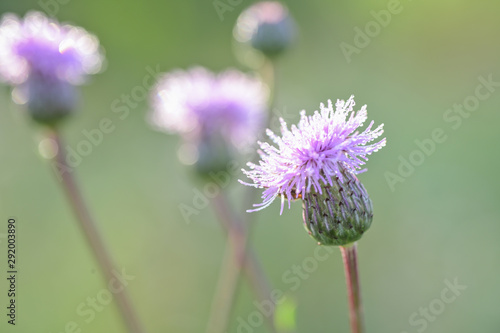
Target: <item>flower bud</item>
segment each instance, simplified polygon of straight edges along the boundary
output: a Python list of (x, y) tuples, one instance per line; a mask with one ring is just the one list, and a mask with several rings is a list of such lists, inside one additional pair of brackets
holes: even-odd
[(53, 124), (58, 122), (75, 111), (78, 99), (76, 87), (68, 82), (51, 77), (47, 77), (42, 75), (36, 75), (32, 74), (24, 84), (24, 88), (26, 96), (28, 110), (31, 117), (37, 122), (45, 124)]
[(272, 57), (277, 55), (288, 49), (293, 42), (296, 34), (295, 27), (295, 23), (289, 14), (287, 8), (277, 1), (263, 1), (253, 5), (242, 13), (238, 19), (234, 34), (236, 39), (240, 42), (247, 43), (267, 56)]
[(216, 173), (221, 171), (225, 171), (232, 155), (227, 143), (221, 135), (217, 135), (217, 133), (211, 133), (210, 135), (206, 135), (196, 143), (198, 156), (195, 165), (196, 172), (201, 176), (204, 177), (212, 173)]
[(305, 227), (309, 234), (322, 245), (342, 246), (357, 241), (370, 226), (372, 221), (373, 215), (372, 203), (366, 190), (362, 184), (355, 175), (341, 168), (342, 180), (338, 177), (333, 178), (332, 185), (322, 185), (322, 193), (318, 193), (314, 191), (308, 192), (303, 199), (303, 215)]

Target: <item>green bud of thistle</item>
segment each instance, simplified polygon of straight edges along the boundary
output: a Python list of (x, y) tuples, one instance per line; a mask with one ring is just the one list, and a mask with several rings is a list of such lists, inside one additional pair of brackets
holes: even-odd
[(28, 79), (25, 84), (27, 99), (27, 105), (28, 113), (34, 121), (47, 125), (54, 125), (58, 123), (69, 115), (74, 113), (78, 102), (78, 94), (75, 86), (63, 80), (32, 74)]
[(195, 169), (198, 174), (203, 177), (207, 177), (211, 173), (215, 173), (226, 170), (228, 163), (233, 159), (233, 155), (231, 149), (225, 139), (220, 133), (214, 132), (203, 136), (196, 145), (198, 153), (198, 157), (195, 163)]
[(288, 10), (282, 3), (275, 1), (262, 1), (254, 4), (244, 11), (238, 19), (234, 32), (235, 37), (237, 41), (248, 44), (253, 48), (261, 52), (268, 57), (274, 57), (279, 55), (291, 47), (296, 38), (296, 25)]
[(322, 187), (322, 193), (318, 193), (313, 191), (307, 193), (303, 199), (303, 211), (304, 225), (309, 234), (322, 245), (341, 246), (354, 242), (360, 239), (365, 232), (369, 229), (373, 218), (373, 210), (372, 203), (365, 188), (355, 175), (345, 170), (341, 170), (343, 178), (342, 182), (337, 176), (333, 181), (333, 186), (326, 185)]

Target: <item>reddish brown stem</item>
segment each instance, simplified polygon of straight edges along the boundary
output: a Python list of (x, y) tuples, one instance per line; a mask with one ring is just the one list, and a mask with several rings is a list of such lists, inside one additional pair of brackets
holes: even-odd
[[(115, 279), (115, 267), (104, 243), (99, 233), (96, 225), (88, 210), (78, 187), (76, 180), (73, 175), (74, 170), (67, 164), (65, 150), (60, 134), (55, 129), (52, 133), (52, 137), (56, 144), (57, 153), (55, 159), (59, 166), (60, 174), (60, 182), (81, 229), (85, 236), (89, 246), (92, 250), (99, 266), (106, 281), (106, 284)], [(125, 289), (115, 293), (114, 297), (126, 326), (130, 333), (143, 333), (144, 331), (141, 326), (133, 308), (132, 304)]]
[(363, 312), (361, 298), (361, 291), (358, 271), (357, 254), (357, 244), (356, 243), (345, 246), (340, 246), (343, 259), (348, 293), (349, 307), (351, 330), (352, 333), (364, 333), (363, 316)]

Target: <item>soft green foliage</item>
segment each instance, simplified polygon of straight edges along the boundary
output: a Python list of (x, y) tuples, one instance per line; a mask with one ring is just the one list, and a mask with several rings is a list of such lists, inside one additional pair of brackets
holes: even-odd
[(282, 301), (276, 306), (275, 315), (275, 321), (274, 319), (276, 329), (280, 332), (293, 332), (296, 330), (297, 326), (296, 320), (297, 316), (297, 305), (295, 300), (290, 296), (285, 296)]

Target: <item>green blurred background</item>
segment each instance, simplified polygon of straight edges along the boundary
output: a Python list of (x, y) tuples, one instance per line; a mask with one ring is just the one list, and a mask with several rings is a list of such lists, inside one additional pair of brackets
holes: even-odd
[[(354, 44), (355, 27), (364, 28), (373, 18), (370, 12), (387, 8), (387, 1), (286, 1), (300, 28), (299, 42), (278, 64), (276, 109), (294, 115), (304, 108), (310, 113), (328, 99), (346, 98), (355, 93), (358, 105), (368, 104), (369, 118), (384, 123), (388, 146), (369, 159), (369, 172), (360, 176), (374, 201), (375, 215), (372, 227), (359, 244), (362, 285), (368, 332), (392, 333), (433, 332), (500, 332), (500, 280), (499, 155), (500, 89), (495, 90), (455, 131), (443, 118), (446, 110), (474, 94), (480, 76), (500, 82), (500, 4), (493, 1), (401, 1), (402, 10), (348, 64), (339, 46), (343, 42)], [(149, 332), (204, 332), (224, 250), (224, 237), (209, 206), (186, 224), (177, 206), (192, 203), (194, 188), (200, 188), (189, 169), (181, 165), (176, 156), (179, 138), (152, 131), (144, 120), (149, 107), (146, 99), (140, 102), (123, 121), (110, 109), (113, 101), (142, 83), (147, 66), (165, 71), (197, 64), (216, 70), (232, 67), (248, 70), (237, 62), (232, 50), (232, 29), (239, 13), (252, 2), (244, 0), (220, 20), (211, 0), (197, 1), (70, 0), (60, 4), (55, 17), (84, 27), (98, 36), (107, 53), (107, 69), (82, 88), (82, 111), (68, 122), (63, 132), (72, 148), (85, 138), (82, 131), (97, 128), (102, 117), (110, 118), (116, 127), (78, 166), (77, 173), (84, 192), (117, 263), (136, 278), (127, 287)], [(44, 132), (29, 122), (19, 106), (12, 103), (8, 87), (0, 87), (0, 183), (1, 235), (6, 233), (6, 219), (11, 216), (18, 218), (19, 274), (18, 325), (14, 328), (6, 324), (5, 238), (2, 239), (0, 298), (2, 310), (0, 332), (64, 332), (66, 322), (76, 321), (83, 332), (125, 332), (115, 305), (107, 305), (88, 325), (75, 312), (78, 305), (99, 292), (104, 285), (48, 162), (38, 155), (38, 144)], [(296, 332), (349, 332), (346, 293), (340, 253), (338, 249), (288, 296), (296, 302)], [(274, 287), (288, 292), (291, 285), (281, 278), (285, 272), (314, 254), (315, 242), (306, 235), (301, 224), (301, 205), (297, 203), (280, 217), (278, 202), (256, 216), (253, 242)], [(435, 128), (442, 128), (448, 138), (392, 191), (386, 180), (386, 172), (397, 173), (401, 155), (405, 159), (418, 148), (414, 141), (428, 139)], [(411, 315), (430, 305), (455, 278), (467, 288), (424, 328), (410, 325)], [(243, 283), (229, 332), (238, 332), (237, 316), (245, 319), (256, 309), (249, 288)], [(38, 1), (5, 1), (0, 2), (0, 13), (13, 12), (23, 15), (27, 10), (42, 10)], [(241, 211), (241, 186), (234, 182), (231, 188), (235, 209)], [(269, 332), (264, 324), (252, 332)]]

